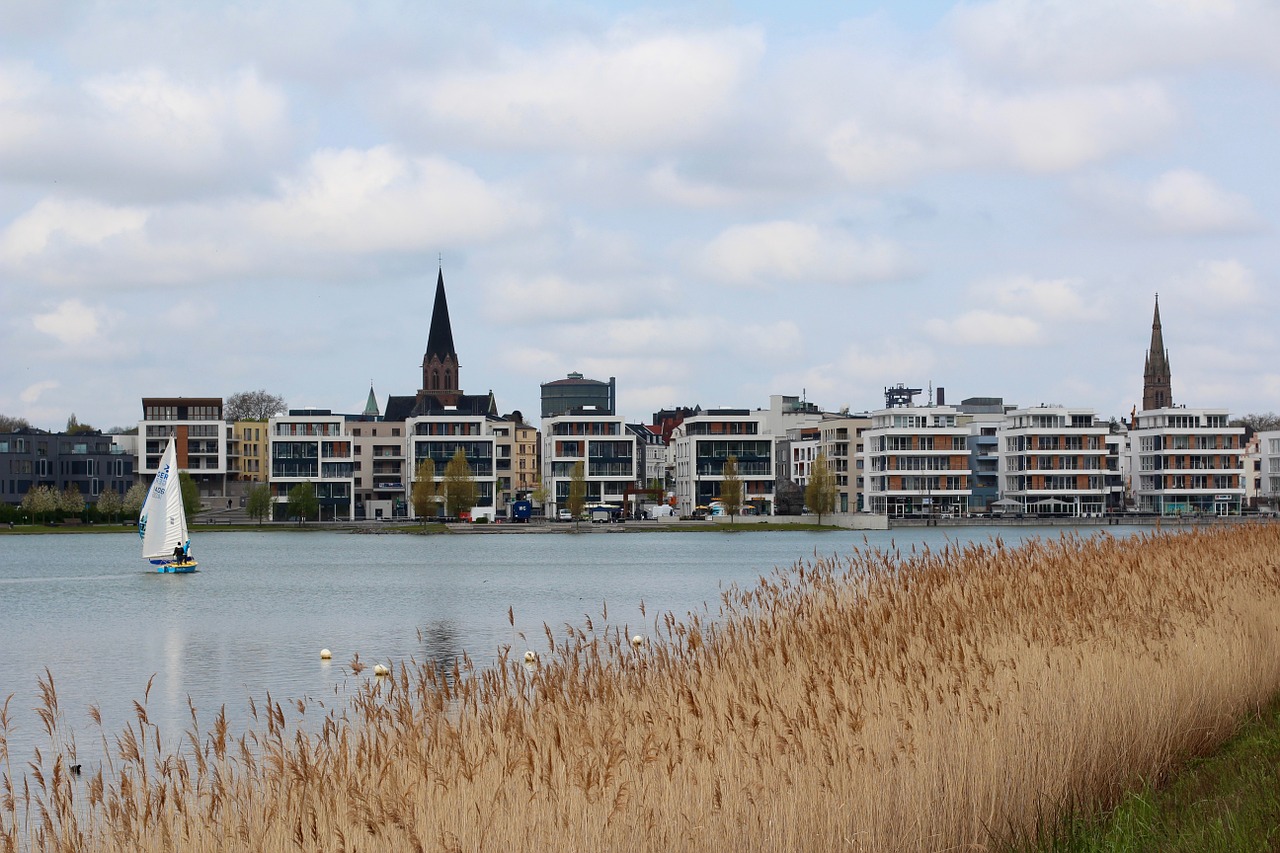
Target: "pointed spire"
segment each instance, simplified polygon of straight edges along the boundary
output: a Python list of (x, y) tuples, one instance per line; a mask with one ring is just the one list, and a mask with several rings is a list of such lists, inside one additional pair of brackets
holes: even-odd
[(380, 416), (380, 412), (377, 400), (372, 383), (371, 384), (367, 401), (363, 414), (366, 416), (376, 417)]
[(453, 340), (446, 296), (444, 287), (442, 267), (439, 272), (425, 357), (428, 361), (434, 356), (442, 360), (450, 358), (456, 361), (457, 357)]
[(1173, 406), (1171, 387), (1171, 371), (1167, 350), (1164, 344), (1159, 309), (1158, 293), (1156, 294), (1150, 345), (1145, 358), (1144, 375), (1143, 410), (1151, 410)]

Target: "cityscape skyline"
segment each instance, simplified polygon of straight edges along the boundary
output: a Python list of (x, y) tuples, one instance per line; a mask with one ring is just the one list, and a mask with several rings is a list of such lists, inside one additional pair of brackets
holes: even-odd
[(361, 412), (372, 381), (380, 401), (416, 389), (437, 269), (445, 270), (465, 387), (536, 420), (539, 385), (574, 372), (617, 381), (618, 412), (636, 421), (670, 406), (763, 406), (772, 393), (801, 394), (826, 409), (876, 410), (885, 385), (945, 386), (949, 400), (996, 395), (1023, 407), (1051, 401), (1121, 418), (1140, 403), (1151, 301), (1158, 291), (1177, 403), (1228, 408), (1235, 415), (1280, 409), (1280, 345), (1269, 327), (1277, 306), (1275, 139), (1280, 127), (1279, 11), (1262, 2), (1025, 3), (805, 4), (641, 4), (449, 7), (266, 2), (253, 17), (224, 5), (0, 8), (0, 327), (8, 344), (0, 385), (0, 412), (57, 431), (71, 414), (101, 429), (137, 424), (141, 396), (221, 396), (262, 387), (301, 407)]

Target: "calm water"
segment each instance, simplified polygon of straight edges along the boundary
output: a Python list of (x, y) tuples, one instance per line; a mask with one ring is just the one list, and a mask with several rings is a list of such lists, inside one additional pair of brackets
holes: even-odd
[[(32, 746), (46, 742), (34, 709), (38, 703), (37, 679), (47, 668), (53, 675), (66, 732), (75, 734), (82, 759), (97, 764), (96, 731), (86, 715), (91, 703), (100, 707), (108, 733), (120, 731), (154, 674), (148, 714), (167, 736), (176, 737), (189, 725), (188, 695), (206, 727), (224, 703), (236, 730), (246, 718), (249, 698), (330, 698), (348, 688), (345, 666), (356, 652), (368, 664), (411, 659), (450, 661), (465, 650), (479, 664), (491, 663), (501, 645), (546, 650), (543, 622), (555, 629), (591, 617), (599, 628), (606, 601), (610, 625), (626, 626), (627, 633), (651, 633), (655, 614), (716, 608), (723, 585), (752, 583), (758, 576), (816, 555), (846, 554), (863, 545), (863, 532), (672, 533), (421, 536), (326, 533), (198, 533), (193, 548), (202, 570), (190, 575), (158, 575), (141, 562), (136, 535), (0, 536), (0, 702), (11, 693), (9, 746), (15, 765), (30, 758)], [(1006, 543), (1058, 530), (931, 529), (866, 533), (870, 546), (884, 548), (1004, 537)], [(330, 648), (334, 661), (322, 662), (318, 652)], [(515, 610), (515, 628), (508, 625), (508, 607)]]

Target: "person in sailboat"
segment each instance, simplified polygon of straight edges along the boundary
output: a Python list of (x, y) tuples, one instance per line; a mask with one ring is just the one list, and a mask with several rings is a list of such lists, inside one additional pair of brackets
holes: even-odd
[(171, 561), (174, 563), (181, 563), (185, 562), (187, 558), (183, 545), (180, 543), (175, 546)]

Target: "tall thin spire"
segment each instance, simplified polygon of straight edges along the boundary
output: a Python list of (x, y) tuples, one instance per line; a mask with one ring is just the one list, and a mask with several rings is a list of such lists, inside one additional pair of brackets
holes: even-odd
[(372, 381), (363, 415), (369, 417), (376, 417), (380, 416), (380, 412)]
[(443, 360), (450, 356), (456, 359), (457, 355), (454, 345), (441, 267), (438, 275), (433, 310), (427, 344), (426, 357), (436, 356)]
[(442, 271), (442, 267), (438, 274), (432, 315), (429, 330), (427, 346), (422, 365), (423, 375), (422, 394), (429, 395), (442, 402), (449, 402), (460, 393), (459, 362), (454, 344)]
[(1164, 345), (1157, 293), (1155, 301), (1150, 347), (1147, 351), (1144, 370), (1143, 410), (1152, 410), (1174, 406), (1171, 390), (1171, 371), (1167, 350)]

